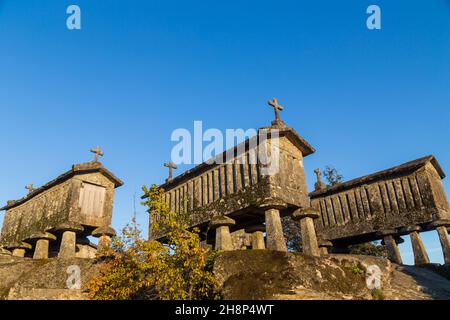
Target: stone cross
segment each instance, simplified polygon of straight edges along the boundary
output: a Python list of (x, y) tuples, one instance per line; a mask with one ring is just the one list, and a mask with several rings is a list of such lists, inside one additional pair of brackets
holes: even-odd
[(34, 189), (33, 184), (29, 184), (24, 188), (27, 189), (29, 194), (35, 190), (35, 187)]
[(173, 169), (178, 169), (178, 167), (173, 164), (171, 160), (169, 163), (164, 163), (164, 166), (168, 168), (169, 168), (169, 176), (166, 180), (166, 182), (171, 181), (173, 178)]
[(317, 182), (315, 184), (315, 190), (320, 190), (325, 188), (326, 187), (324, 183), (321, 180), (321, 173), (320, 169), (315, 169), (314, 171), (316, 175), (317, 179)]
[(270, 106), (274, 108), (275, 112), (275, 121), (278, 122), (280, 121), (279, 110), (283, 110), (284, 108), (282, 106), (278, 104), (278, 102), (276, 98), (272, 99), (274, 100), (269, 100), (268, 103)]
[(89, 151), (95, 154), (94, 157), (93, 163), (94, 161), (94, 163), (98, 162), (98, 157), (100, 156), (104, 156), (104, 153), (100, 151), (100, 146), (98, 146), (94, 149), (92, 149)]

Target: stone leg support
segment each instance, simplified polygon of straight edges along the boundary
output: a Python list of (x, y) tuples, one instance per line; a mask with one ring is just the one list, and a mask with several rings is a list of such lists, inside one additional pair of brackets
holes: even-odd
[(321, 256), (324, 256), (329, 255), (330, 251), (333, 246), (333, 244), (329, 241), (327, 241), (323, 240), (319, 242), (319, 248)]
[(307, 255), (319, 257), (321, 255), (316, 235), (314, 223), (314, 219), (318, 218), (319, 216), (315, 209), (311, 208), (303, 208), (294, 212), (292, 218), (300, 223), (301, 235), (302, 239), (303, 253)]
[(67, 259), (76, 257), (76, 241), (77, 237), (76, 234), (84, 231), (84, 227), (76, 222), (71, 221), (60, 224), (56, 229), (57, 231), (62, 232), (62, 235), (60, 247), (58, 255), (58, 258)]
[(450, 241), (448, 232), (446, 227), (445, 226), (441, 226), (436, 228), (437, 233), (438, 233), (442, 248), (445, 264), (450, 264)]
[(215, 250), (226, 251), (230, 251), (234, 250), (233, 244), (230, 232), (229, 226), (219, 226), (216, 230), (216, 241)]
[(92, 232), (92, 236), (99, 238), (97, 251), (97, 255), (100, 256), (107, 254), (108, 250), (110, 247), (111, 241), (111, 237), (117, 236), (116, 235), (116, 233), (114, 229), (109, 226), (103, 226), (96, 229)]
[(385, 235), (383, 239), (386, 247), (388, 258), (390, 260), (395, 263), (399, 264), (403, 264), (399, 249), (397, 244), (393, 235)]
[(75, 257), (76, 253), (76, 233), (73, 231), (64, 231), (62, 237), (61, 244), (58, 256), (58, 258), (62, 258), (64, 259), (71, 258)]
[(111, 240), (110, 236), (106, 235), (103, 235), (99, 237), (98, 246), (98, 251), (100, 252), (104, 252), (109, 249), (111, 241)]
[(33, 259), (46, 259), (48, 258), (49, 244), (49, 240), (45, 239), (40, 239), (38, 240), (37, 240), (33, 257)]
[(230, 251), (234, 250), (233, 243), (229, 227), (235, 224), (234, 220), (225, 216), (221, 216), (219, 217), (215, 217), (211, 219), (210, 226), (211, 229), (215, 229), (215, 250), (222, 251)]
[(409, 229), (411, 242), (412, 247), (414, 256), (414, 261), (415, 265), (420, 265), (429, 264), (430, 262), (429, 258), (419, 233), (420, 229), (420, 227), (415, 227), (417, 228), (411, 228)]
[(25, 255), (25, 249), (19, 248), (15, 249), (14, 249), (12, 253), (13, 256), (20, 257), (24, 257)]
[(264, 235), (262, 231), (256, 231), (251, 234), (251, 241), (252, 249), (257, 249), (255, 250), (261, 249), (261, 250), (265, 249), (265, 246)]
[(280, 215), (280, 211), (277, 209), (269, 209), (265, 211), (266, 232), (267, 238), (267, 249), (271, 250), (282, 251), (286, 252), (287, 250), (286, 240), (285, 240), (282, 227)]

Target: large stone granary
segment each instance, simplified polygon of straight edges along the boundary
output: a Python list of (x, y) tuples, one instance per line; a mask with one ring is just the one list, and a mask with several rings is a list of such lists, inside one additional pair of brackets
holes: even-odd
[(115, 188), (124, 185), (122, 181), (116, 177), (98, 161), (98, 155), (103, 155), (98, 149), (94, 149), (95, 159), (91, 162), (73, 165), (71, 169), (37, 189), (28, 186), (29, 193), (24, 197), (18, 200), (10, 201), (0, 210), (6, 211), (0, 241), (3, 253), (11, 252), (14, 256), (30, 256), (38, 259), (58, 256), (63, 258), (78, 257), (90, 258), (95, 256), (98, 247), (88, 240), (88, 236), (99, 237), (99, 247), (108, 245), (109, 237), (115, 234), (111, 226), (112, 214)]
[[(402, 241), (401, 236), (410, 235), (416, 264), (430, 263), (420, 236), (420, 231), (437, 230), (441, 242), (445, 262), (450, 264), (450, 242), (447, 229), (450, 225), (450, 213), (448, 201), (441, 181), (445, 174), (434, 156), (429, 156), (386, 170), (327, 188), (320, 178), (320, 171), (316, 169), (317, 181), (314, 191), (308, 192), (303, 164), (304, 158), (315, 152), (314, 148), (292, 128), (288, 128), (278, 115), (282, 108), (275, 99), (269, 103), (275, 110), (275, 118), (271, 126), (259, 129), (258, 135), (207, 161), (173, 178), (172, 174), (173, 164), (169, 162), (170, 176), (161, 186), (164, 190), (164, 200), (172, 211), (179, 212), (184, 211), (191, 217), (192, 225), (200, 229), (203, 242), (220, 250), (230, 250), (251, 248), (258, 249), (287, 250), (281, 221), (281, 217), (290, 216), (299, 223), (304, 253), (317, 256), (331, 252), (347, 252), (350, 245), (380, 240), (386, 247), (390, 261), (403, 263), (397, 244)], [(164, 235), (155, 233), (152, 229), (152, 222), (159, 217), (150, 214), (150, 238), (164, 241)], [(272, 164), (261, 160), (260, 154), (271, 155)], [(268, 171), (267, 166), (273, 166), (274, 161), (276, 170)]]

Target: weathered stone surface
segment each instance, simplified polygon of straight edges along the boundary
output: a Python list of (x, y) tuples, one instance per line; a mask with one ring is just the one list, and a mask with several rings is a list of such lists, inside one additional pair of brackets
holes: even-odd
[(424, 245), (420, 236), (419, 232), (422, 229), (418, 226), (411, 226), (406, 228), (405, 227), (405, 232), (408, 232), (410, 237), (414, 256), (414, 261), (415, 265), (422, 265), (430, 263), (430, 261)]
[(229, 226), (225, 225), (224, 225), (217, 227), (215, 231), (216, 235), (215, 250), (222, 251), (230, 251), (234, 250), (233, 242), (231, 236), (229, 228)]
[(58, 258), (65, 259), (67, 259), (74, 258), (76, 254), (76, 233), (73, 231), (64, 231), (62, 237), (61, 243), (59, 251)]
[(444, 260), (446, 264), (450, 264), (450, 240), (448, 232), (445, 226), (441, 226), (436, 228), (440, 241), (443, 252)]
[(25, 255), (25, 249), (19, 248), (17, 248), (13, 250), (12, 255), (16, 257), (24, 257)]
[(246, 230), (242, 229), (236, 231), (231, 233), (231, 236), (233, 244), (235, 250), (245, 250), (251, 245), (250, 241), (250, 237), (251, 235), (246, 233)]
[[(95, 159), (92, 162), (74, 165), (70, 170), (39, 188), (35, 189), (30, 186), (28, 195), (16, 201), (8, 201), (7, 205), (0, 210), (6, 210), (2, 231), (0, 244), (10, 248), (15, 243), (30, 240), (37, 245), (37, 238), (32, 238), (36, 235), (42, 234), (48, 231), (55, 232), (59, 230), (64, 231), (71, 230), (77, 232), (84, 232), (89, 237), (88, 230), (99, 227), (110, 226), (114, 194), (114, 189), (122, 185), (122, 181), (117, 178)], [(102, 154), (98, 149), (93, 149), (97, 157)], [(41, 249), (45, 246), (43, 241), (39, 241)], [(83, 231), (83, 226), (89, 227)], [(59, 237), (62, 235), (54, 233)]]
[(318, 244), (314, 223), (314, 219), (316, 219), (320, 216), (315, 208), (308, 207), (296, 210), (292, 215), (292, 219), (296, 221), (300, 224), (300, 228), (302, 237), (302, 241), (303, 253), (314, 256), (320, 256), (320, 250)]
[(94, 230), (91, 234), (92, 236), (97, 237), (104, 235), (111, 237), (112, 237), (116, 236), (116, 232), (112, 227), (108, 226), (103, 226)]
[(228, 217), (224, 216), (218, 216), (213, 218), (212, 218), (210, 223), (210, 227), (214, 229), (215, 228), (223, 226), (232, 226), (236, 224), (236, 222), (232, 219)]
[(302, 239), (302, 243), (303, 253), (308, 255), (315, 256), (320, 256), (320, 252), (317, 240), (313, 219), (309, 217), (306, 217), (300, 220), (300, 224)]
[(332, 242), (324, 240), (320, 240), (318, 243), (321, 255), (324, 256), (329, 254), (331, 249), (333, 246)]
[(388, 257), (389, 260), (400, 265), (403, 264), (401, 255), (397, 244), (394, 237), (391, 235), (385, 235), (383, 239), (386, 249)]
[(266, 229), (264, 225), (254, 225), (246, 228), (245, 230), (250, 236), (251, 245), (252, 249), (257, 250), (262, 250), (266, 248), (264, 236), (265, 229)]
[(38, 239), (36, 243), (33, 258), (36, 259), (47, 259), (49, 255), (49, 240), (45, 239)]
[[(164, 198), (171, 210), (178, 211), (179, 191), (184, 190), (183, 196), (187, 201), (187, 210), (193, 221), (191, 225), (199, 227), (203, 231), (207, 230), (211, 218), (217, 216), (231, 216), (242, 229), (249, 225), (265, 222), (262, 215), (264, 205), (278, 203), (282, 205), (281, 216), (289, 215), (293, 207), (305, 207), (309, 205), (308, 193), (303, 165), (303, 158), (316, 151), (291, 128), (261, 128), (259, 132), (267, 132), (269, 137), (265, 140), (257, 137), (251, 138), (222, 154), (216, 157), (217, 163), (206, 162), (168, 181), (161, 186), (165, 191)], [(272, 152), (279, 151), (279, 165), (272, 175), (263, 174), (267, 166), (255, 161), (255, 154), (259, 154), (265, 151)], [(163, 234), (155, 234), (153, 230), (149, 230), (150, 238), (163, 240)], [(150, 221), (157, 218), (150, 216)], [(230, 154), (234, 155), (228, 158)]]
[(264, 236), (263, 232), (259, 231), (256, 231), (251, 234), (251, 245), (253, 250), (264, 250), (266, 247), (265, 243)]
[(450, 282), (434, 272), (422, 268), (393, 265), (388, 260), (369, 256), (333, 255), (318, 258), (296, 253), (291, 253), (257, 250), (223, 252), (217, 260), (214, 267), (215, 274), (224, 299), (229, 300), (249, 299), (254, 300), (274, 299), (291, 300), (350, 300), (373, 299), (372, 292), (368, 289), (366, 281), (366, 273), (369, 266), (375, 265), (379, 267), (381, 272), (381, 290), (386, 300), (413, 300), (450, 299)]
[(433, 230), (431, 222), (441, 219), (449, 219), (450, 215), (447, 198), (444, 191), (441, 180), (445, 175), (437, 161), (432, 155), (417, 160), (409, 162), (399, 166), (310, 193), (311, 205), (320, 211), (320, 218), (315, 221), (317, 233), (321, 234), (324, 238), (342, 243), (355, 244), (355, 237), (362, 243), (381, 239), (376, 232), (386, 229), (398, 229), (412, 225), (424, 225), (424, 231)]
[[(319, 258), (293, 253), (259, 250), (222, 252), (214, 265), (214, 272), (218, 281), (220, 291), (225, 299), (284, 299), (288, 300), (329, 299), (372, 299), (371, 291), (366, 286), (366, 269), (372, 265), (377, 265), (381, 271), (381, 291), (386, 299), (450, 299), (450, 282), (437, 274), (438, 272), (449, 277), (449, 271), (434, 265), (427, 265), (430, 269), (394, 265), (385, 259), (365, 256), (331, 255), (324, 258)], [(29, 300), (73, 300), (86, 299), (85, 283), (98, 274), (102, 260), (94, 259), (54, 259), (38, 260), (0, 255), (0, 299)], [(68, 276), (68, 266), (79, 266), (81, 278), (81, 290), (68, 290)]]
[[(23, 300), (75, 300), (86, 299), (86, 293), (83, 292), (85, 283), (94, 276), (98, 274), (99, 261), (92, 259), (68, 259), (62, 260), (54, 258), (42, 260), (38, 260), (8, 256), (0, 256), (0, 299)], [(73, 266), (77, 265), (80, 269), (81, 290), (69, 290), (67, 286), (67, 280), (70, 275), (67, 271), (69, 266)]]
[(287, 251), (286, 241), (283, 234), (283, 230), (281, 224), (280, 213), (278, 209), (268, 209), (265, 213), (266, 230), (267, 244), (267, 249), (271, 250), (282, 251)]

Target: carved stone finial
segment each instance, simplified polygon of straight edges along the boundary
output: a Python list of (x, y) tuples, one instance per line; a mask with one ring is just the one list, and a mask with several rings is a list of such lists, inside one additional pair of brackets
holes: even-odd
[(317, 182), (315, 184), (315, 190), (321, 190), (326, 188), (326, 186), (321, 180), (321, 173), (320, 169), (315, 169), (314, 171), (316, 175), (317, 179)]
[(168, 168), (169, 168), (169, 175), (167, 179), (166, 178), (166, 182), (168, 182), (172, 180), (173, 178), (173, 169), (178, 169), (178, 167), (173, 164), (171, 160), (169, 163), (164, 163), (164, 166)]
[(29, 194), (33, 192), (35, 189), (33, 186), (33, 184), (29, 184), (24, 188), (27, 189)]
[(274, 108), (275, 114), (275, 119), (272, 123), (272, 127), (273, 126), (285, 127), (285, 123), (280, 118), (279, 111), (284, 109), (280, 104), (279, 106), (278, 100), (275, 98), (272, 99), (274, 100), (269, 100), (268, 103), (270, 106)]
[(93, 162), (95, 163), (98, 162), (98, 157), (100, 156), (104, 156), (104, 153), (100, 151), (100, 146), (98, 146), (94, 149), (91, 149), (90, 152), (94, 153), (94, 158)]

